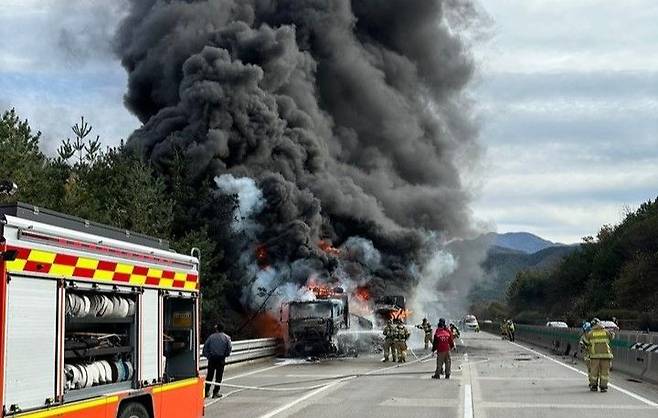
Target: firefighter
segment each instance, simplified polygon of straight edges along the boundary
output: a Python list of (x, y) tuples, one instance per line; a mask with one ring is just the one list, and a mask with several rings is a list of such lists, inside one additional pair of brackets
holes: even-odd
[(610, 343), (614, 337), (614, 334), (604, 328), (597, 317), (591, 321), (592, 328), (589, 332), (585, 333), (582, 339), (584, 345), (589, 348), (589, 357), (590, 361), (589, 374), (589, 380), (590, 390), (594, 392), (600, 389), (601, 392), (607, 392), (610, 366), (613, 355), (610, 347)]
[(506, 339), (508, 334), (507, 329), (507, 321), (503, 321), (501, 324), (500, 329), (501, 337), (504, 341)]
[[(212, 397), (217, 399), (221, 397), (219, 384), (222, 380), (227, 357), (231, 355), (232, 347), (231, 339), (224, 331), (223, 324), (219, 323), (214, 326), (214, 331), (207, 339), (204, 345), (202, 354), (208, 359), (206, 382), (214, 382), (213, 393)], [(206, 384), (205, 393), (205, 398), (210, 395), (211, 384)]]
[(437, 351), (437, 356), (436, 369), (432, 379), (439, 379), (442, 372), (444, 373), (446, 379), (450, 379), (451, 369), (451, 359), (450, 352), (455, 346), (452, 332), (446, 327), (445, 319), (441, 318), (439, 321), (437, 329), (434, 335), (432, 352)]
[(418, 325), (416, 325), (416, 328), (418, 328), (424, 331), (424, 349), (427, 350), (432, 342), (432, 327), (427, 318), (423, 318), (422, 323)]
[(515, 326), (512, 320), (510, 318), (507, 322), (507, 324), (506, 328), (509, 341), (514, 342), (515, 340)]
[(582, 326), (583, 334), (579, 341), (580, 350), (582, 353), (584, 361), (587, 367), (588, 373), (588, 377), (591, 375), (590, 366), (589, 349), (590, 351), (589, 342), (585, 339), (585, 335), (590, 331), (592, 327), (590, 322), (585, 321)]
[(392, 361), (396, 362), (397, 358), (397, 354), (395, 344), (395, 340), (396, 328), (393, 323), (393, 322), (390, 318), (386, 324), (383, 330), (384, 340), (384, 357), (383, 361), (388, 363), (389, 359), (389, 352), (392, 357)]
[(453, 322), (450, 322), (449, 328), (453, 335), (453, 339), (455, 340), (460, 338), (460, 332), (459, 330)]
[(398, 318), (396, 328), (396, 346), (398, 358), (398, 363), (406, 362), (407, 341), (410, 335), (410, 333), (404, 325)]

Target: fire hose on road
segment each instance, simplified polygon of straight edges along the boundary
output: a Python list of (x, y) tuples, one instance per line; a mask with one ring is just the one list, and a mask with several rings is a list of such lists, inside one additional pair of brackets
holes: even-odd
[[(225, 398), (233, 394), (247, 390), (263, 391), (270, 392), (294, 392), (315, 390), (340, 383), (349, 380), (361, 377), (372, 376), (388, 376), (402, 373), (381, 373), (388, 370), (397, 369), (419, 363), (431, 357), (432, 353), (419, 358), (410, 350), (417, 360), (388, 367), (374, 369), (368, 372), (362, 373), (356, 373), (311, 380), (306, 382), (319, 381), (332, 381), (330, 382), (316, 385), (299, 387), (278, 388), (277, 386), (285, 385), (290, 383), (278, 383), (269, 385), (255, 386), (228, 384), (228, 383), (206, 382), (210, 385), (219, 385), (229, 388), (238, 389), (229, 393), (224, 396)], [(416, 374), (417, 372), (412, 373)]]

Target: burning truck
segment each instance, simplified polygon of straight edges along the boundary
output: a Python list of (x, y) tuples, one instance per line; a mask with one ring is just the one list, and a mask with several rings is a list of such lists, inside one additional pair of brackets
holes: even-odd
[[(356, 334), (361, 330), (372, 330), (373, 326), (372, 322), (363, 317), (350, 313), (348, 294), (341, 288), (314, 287), (309, 289), (316, 298), (309, 300), (298, 300), (289, 302), (281, 308), (281, 320), (287, 330), (284, 336), (287, 354), (294, 357), (305, 356), (357, 355), (361, 351)], [(349, 329), (353, 321), (356, 330)]]
[(406, 309), (406, 297), (399, 295), (387, 295), (379, 298), (375, 300), (374, 312), (375, 316), (375, 323), (377, 327), (383, 327), (388, 320), (400, 320), (405, 323), (409, 312)]

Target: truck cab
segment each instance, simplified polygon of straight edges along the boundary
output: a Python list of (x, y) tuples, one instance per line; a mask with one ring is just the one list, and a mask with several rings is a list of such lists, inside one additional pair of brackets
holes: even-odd
[(334, 353), (338, 352), (337, 341), (338, 330), (349, 328), (349, 313), (346, 297), (342, 298), (332, 298), (290, 302), (288, 306), (288, 353), (294, 356), (301, 355), (305, 356), (310, 355), (314, 356)]

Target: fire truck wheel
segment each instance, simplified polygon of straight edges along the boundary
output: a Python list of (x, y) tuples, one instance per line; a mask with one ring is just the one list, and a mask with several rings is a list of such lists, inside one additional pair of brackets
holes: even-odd
[(149, 414), (145, 407), (140, 403), (135, 402), (131, 402), (124, 405), (117, 418), (150, 418)]

